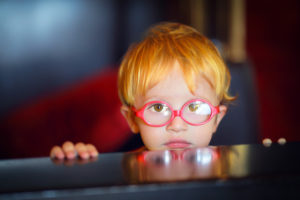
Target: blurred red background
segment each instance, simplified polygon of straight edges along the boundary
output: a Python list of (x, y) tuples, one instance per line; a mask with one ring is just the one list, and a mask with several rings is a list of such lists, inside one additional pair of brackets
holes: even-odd
[(260, 109), (260, 119), (261, 133), (264, 138), (270, 138), (276, 142), (280, 137), (284, 137), (289, 141), (300, 141), (298, 116), (299, 108), (297, 104), (299, 97), (299, 75), (300, 71), (299, 69), (300, 41), (299, 37), (300, 33), (300, 2), (295, 0), (281, 1), (252, 1), (248, 0), (246, 8), (247, 18), (247, 37), (246, 41), (248, 57), (252, 61), (255, 71), (259, 95)]

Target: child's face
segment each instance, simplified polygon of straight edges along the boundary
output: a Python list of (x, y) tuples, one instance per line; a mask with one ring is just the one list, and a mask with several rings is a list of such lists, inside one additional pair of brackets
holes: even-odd
[[(158, 150), (178, 148), (201, 147), (208, 146), (209, 143), (213, 134), (216, 130), (218, 125), (225, 114), (227, 109), (223, 104), (220, 107), (220, 113), (214, 116), (208, 123), (198, 126), (194, 126), (187, 123), (181, 118), (177, 116), (167, 125), (160, 127), (152, 127), (146, 124), (142, 119), (131, 114), (129, 108), (124, 105), (121, 110), (133, 132), (140, 132), (143, 141), (148, 150)], [(146, 92), (145, 96), (138, 96), (135, 100), (134, 107), (138, 110), (144, 106), (147, 103), (151, 101), (163, 101), (168, 103), (175, 110), (180, 110), (183, 105), (190, 100), (195, 99), (203, 99), (209, 101), (214, 106), (220, 105), (215, 93), (209, 84), (203, 77), (199, 77), (196, 81), (196, 87), (195, 94), (191, 93), (185, 81), (180, 68), (178, 62), (174, 62), (173, 70), (166, 76), (166, 78), (150, 89)]]

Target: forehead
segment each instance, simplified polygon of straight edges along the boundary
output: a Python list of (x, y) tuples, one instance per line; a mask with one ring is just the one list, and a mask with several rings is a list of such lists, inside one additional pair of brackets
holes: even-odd
[(180, 68), (179, 64), (175, 62), (173, 67), (171, 71), (161, 80), (155, 85), (146, 91), (145, 96), (139, 96), (135, 99), (137, 104), (142, 105), (148, 101), (157, 100), (161, 100), (166, 101), (171, 104), (180, 105), (191, 99), (200, 98), (204, 99), (214, 104), (217, 104), (217, 98), (214, 90), (209, 83), (203, 76), (199, 75), (195, 80), (195, 91), (191, 92), (186, 82), (182, 71)]

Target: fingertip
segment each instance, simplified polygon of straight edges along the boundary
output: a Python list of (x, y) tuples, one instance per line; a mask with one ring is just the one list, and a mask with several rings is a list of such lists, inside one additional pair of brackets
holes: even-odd
[(67, 159), (73, 159), (77, 156), (76, 155), (74, 151), (70, 151), (66, 152), (66, 155)]
[(58, 160), (63, 160), (65, 156), (64, 155), (62, 152), (59, 152), (55, 154), (55, 158), (60, 159)]
[(70, 151), (74, 151), (74, 147), (75, 148), (73, 143), (69, 141), (66, 141), (62, 146), (63, 151), (66, 152)]
[(90, 157), (88, 153), (84, 151), (83, 151), (79, 153), (80, 158), (83, 159), (88, 159)]
[(97, 157), (98, 156), (98, 152), (97, 151), (93, 151), (89, 154), (93, 157)]
[(98, 152), (95, 146), (91, 144), (87, 144), (86, 146), (91, 157), (97, 157), (98, 156)]
[(64, 154), (59, 146), (54, 146), (51, 151), (50, 153), (50, 157), (53, 159), (64, 159)]

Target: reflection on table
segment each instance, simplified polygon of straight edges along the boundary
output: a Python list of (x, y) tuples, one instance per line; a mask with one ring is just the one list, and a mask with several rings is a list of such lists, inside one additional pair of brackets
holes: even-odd
[(251, 158), (249, 154), (249, 146), (245, 145), (241, 145), (239, 146), (230, 146), (199, 148), (179, 150), (151, 151), (147, 151), (135, 154), (125, 154), (123, 161), (124, 175), (129, 183), (165, 182), (172, 181), (194, 180), (215, 179), (222, 179), (238, 177), (247, 177), (251, 172), (249, 161)]

